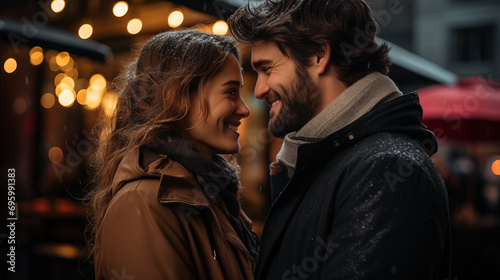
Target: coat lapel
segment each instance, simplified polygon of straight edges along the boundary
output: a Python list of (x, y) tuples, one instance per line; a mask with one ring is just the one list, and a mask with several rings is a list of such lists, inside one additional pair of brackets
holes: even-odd
[[(304, 176), (307, 170), (298, 165), (287, 185), (283, 176), (288, 178), (286, 170), (271, 176), (271, 182), (272, 188), (282, 188), (283, 190), (274, 201), (266, 220), (262, 236), (261, 249), (259, 260), (258, 270), (256, 274), (256, 279), (260, 279), (264, 275), (268, 275), (270, 266), (275, 264), (270, 261), (276, 260), (278, 256), (271, 258), (271, 254), (279, 252), (281, 245), (281, 240), (290, 222), (308, 189), (309, 183), (303, 180), (307, 178), (312, 179), (313, 176)], [(284, 188), (282, 184), (286, 184)]]

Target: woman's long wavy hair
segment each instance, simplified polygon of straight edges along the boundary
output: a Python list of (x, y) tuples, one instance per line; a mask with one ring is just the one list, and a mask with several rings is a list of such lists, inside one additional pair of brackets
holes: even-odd
[[(117, 105), (111, 117), (102, 114), (94, 131), (99, 146), (92, 160), (93, 188), (87, 196), (90, 205), (89, 246), (93, 253), (95, 234), (100, 225), (112, 197), (111, 184), (119, 164), (125, 155), (131, 150), (139, 147), (153, 140), (166, 132), (176, 132), (192, 128), (204, 122), (208, 116), (206, 97), (203, 90), (204, 86), (221, 68), (228, 55), (233, 54), (239, 60), (239, 53), (233, 42), (229, 38), (193, 30), (177, 30), (158, 34), (147, 42), (139, 52), (139, 56), (115, 79), (113, 89), (119, 94)], [(199, 123), (188, 124), (188, 116), (191, 106), (200, 106), (204, 116)], [(200, 93), (199, 103), (193, 104), (193, 97)]]

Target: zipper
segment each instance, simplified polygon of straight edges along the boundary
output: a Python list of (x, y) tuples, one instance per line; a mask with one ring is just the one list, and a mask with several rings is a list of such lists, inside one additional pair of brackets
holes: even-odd
[[(225, 239), (229, 241), (232, 245), (238, 248), (244, 252), (249, 258), (251, 262), (254, 269), (256, 265), (248, 250), (245, 246), (243, 246), (238, 243), (233, 242), (229, 239), (227, 237), (221, 227), (220, 222), (212, 208), (210, 206), (202, 204), (198, 204), (188, 203), (183, 201), (167, 200), (159, 200), (160, 203), (165, 204), (176, 204), (174, 203), (184, 204), (195, 207), (197, 207), (201, 206), (210, 210), (212, 216), (216, 222), (217, 226), (218, 229), (224, 238)], [(213, 249), (212, 247), (213, 251), (214, 260), (218, 263), (216, 259), (216, 252), (214, 248)]]

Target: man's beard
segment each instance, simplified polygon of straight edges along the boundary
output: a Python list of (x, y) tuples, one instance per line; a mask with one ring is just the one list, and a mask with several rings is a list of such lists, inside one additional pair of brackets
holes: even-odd
[(320, 104), (319, 91), (317, 87), (313, 83), (307, 72), (303, 70), (296, 69), (296, 79), (289, 89), (281, 88), (281, 92), (279, 95), (281, 103), (281, 108), (277, 115), (271, 117), (269, 123), (269, 128), (275, 137), (283, 138), (287, 134), (294, 131), (297, 131), (305, 125), (310, 120), (314, 117)]

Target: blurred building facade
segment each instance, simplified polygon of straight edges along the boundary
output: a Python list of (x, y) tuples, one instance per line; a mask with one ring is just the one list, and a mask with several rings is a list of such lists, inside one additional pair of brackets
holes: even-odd
[(459, 76), (481, 75), (485, 78), (500, 79), (500, 56), (498, 52), (500, 45), (500, 1), (494, 0), (422, 0), (418, 1), (406, 0), (378, 0), (370, 3), (379, 26), (379, 36), (400, 46), (445, 68), (450, 69)]
[(500, 1), (490, 0), (436, 0), (434, 1), (414, 1), (415, 10), (414, 15), (414, 51), (432, 61), (454, 71), (461, 76), (469, 76), (478, 74), (486, 78), (500, 78), (500, 54), (498, 54), (500, 33)]

